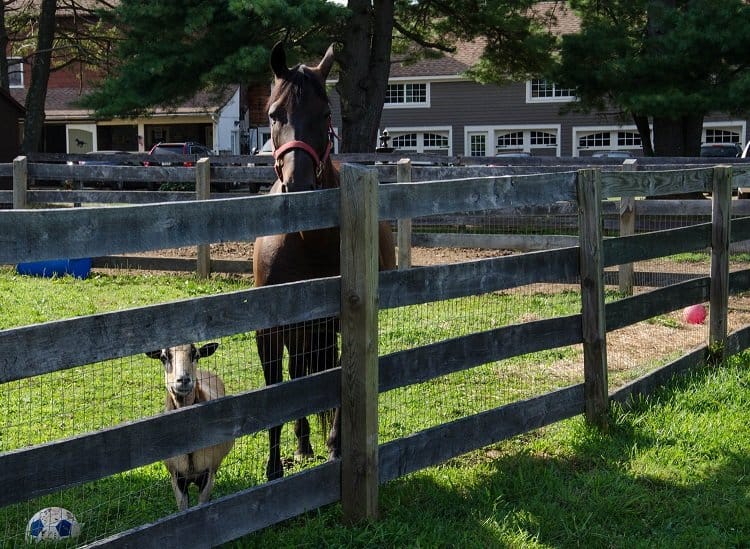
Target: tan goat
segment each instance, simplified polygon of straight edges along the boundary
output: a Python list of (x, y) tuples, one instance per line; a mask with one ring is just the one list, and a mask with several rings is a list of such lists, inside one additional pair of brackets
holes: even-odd
[[(197, 368), (198, 359), (210, 356), (216, 351), (219, 343), (209, 343), (197, 349), (192, 343), (146, 353), (151, 358), (162, 360), (165, 370), (165, 379), (167, 392), (166, 407), (167, 411), (225, 396), (224, 383), (217, 375)], [(216, 473), (222, 461), (232, 448), (235, 441), (229, 441), (164, 460), (166, 467), (170, 473), (172, 485), (179, 511), (185, 510), (189, 505), (188, 487), (192, 483), (197, 484), (199, 491), (198, 503), (204, 503), (209, 500), (213, 487)]]

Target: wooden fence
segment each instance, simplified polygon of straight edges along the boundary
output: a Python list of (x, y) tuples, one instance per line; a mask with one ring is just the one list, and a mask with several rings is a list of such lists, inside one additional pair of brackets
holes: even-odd
[[(348, 520), (376, 515), (377, 485), (475, 449), (579, 414), (604, 427), (610, 402), (649, 391), (677, 373), (706, 361), (750, 347), (750, 328), (727, 335), (727, 295), (750, 290), (750, 271), (728, 272), (729, 241), (750, 239), (750, 219), (730, 219), (732, 167), (713, 167), (661, 172), (590, 170), (379, 185), (376, 171), (345, 164), (341, 189), (196, 201), (54, 210), (8, 210), (0, 213), (0, 264), (68, 257), (101, 256), (253, 238), (257, 236), (341, 225), (342, 233), (342, 276), (261, 288), (14, 328), (0, 331), (0, 383), (135, 354), (149, 349), (231, 335), (280, 324), (338, 315), (342, 318), (342, 368), (67, 439), (0, 454), (0, 506), (16, 503), (278, 425), (298, 417), (342, 405), (343, 457), (300, 473), (239, 492), (92, 543), (96, 546), (160, 547), (164, 545), (207, 546), (225, 542), (341, 498)], [(378, 219), (408, 219), (470, 211), (531, 208), (575, 201), (579, 210), (580, 245), (478, 261), (377, 273), (372, 256)], [(377, 394), (517, 355), (581, 343), (584, 350), (584, 382), (444, 424), (377, 446)], [(581, 287), (581, 313), (497, 328), (382, 356), (372, 355), (377, 335), (377, 310), (481, 294), (534, 283), (578, 279)], [(710, 301), (710, 333), (707, 345), (609, 394), (607, 375), (606, 333), (691, 304)], [(608, 198), (669, 194), (677, 192), (712, 192), (712, 222), (661, 232), (606, 239), (602, 235), (602, 205)], [(604, 304), (604, 268), (709, 247), (712, 251), (711, 275)], [(185, 424), (195, 425), (195, 438), (180, 437)]]
[[(19, 158), (11, 165), (0, 164), (0, 180), (4, 174), (13, 175), (13, 191), (0, 191), (0, 204), (12, 202), (14, 209), (36, 204), (138, 204), (249, 196), (253, 192), (211, 193), (212, 183), (252, 182), (270, 185), (276, 176), (269, 156), (226, 156), (199, 159), (187, 154), (183, 159), (195, 167), (138, 167), (150, 158), (147, 154), (107, 155), (100, 159), (127, 161), (132, 166), (96, 165), (77, 165), (77, 160), (91, 160), (91, 155), (42, 154)], [(399, 219), (396, 225), (400, 267), (411, 267), (411, 247), (453, 247), (536, 251), (577, 245), (578, 239), (577, 203), (560, 201), (555, 203), (540, 203), (520, 209), (512, 205), (502, 205), (484, 217), (484, 224), (497, 220), (494, 230), (473, 233), (469, 230), (444, 232), (438, 229), (420, 230), (425, 224), (462, 228), (473, 222), (471, 212), (456, 212), (417, 220)], [(420, 162), (416, 165), (395, 155), (350, 154), (337, 156), (337, 161), (353, 161), (377, 168), (380, 182), (413, 182), (447, 179), (457, 180), (480, 177), (566, 172), (595, 167), (608, 171), (633, 170), (661, 171), (699, 167), (715, 163), (713, 158), (643, 158), (620, 161), (604, 158), (560, 158), (538, 157), (512, 159), (512, 164), (493, 165), (497, 158), (414, 156)], [(711, 216), (711, 202), (706, 200), (636, 200), (624, 196), (620, 201), (605, 201), (602, 206), (605, 228), (622, 236), (656, 230), (654, 219), (672, 216)], [(248, 274), (252, 272), (251, 260), (212, 259), (207, 245), (199, 245), (196, 259), (135, 255), (93, 257), (93, 267), (173, 271), (192, 271), (204, 275), (213, 272)], [(95, 190), (83, 186), (101, 182), (138, 183), (138, 188), (163, 182), (193, 183), (196, 191)], [(669, 279), (662, 273), (636, 273), (627, 265), (621, 267), (618, 280), (607, 280), (626, 290), (635, 284), (652, 285), (657, 278), (660, 284)], [(750, 177), (750, 164), (744, 159), (726, 159), (733, 163), (734, 187)], [(732, 216), (750, 215), (750, 201), (739, 200), (732, 203)], [(70, 188), (43, 189), (45, 182), (67, 181)], [(750, 251), (750, 241), (733, 245), (733, 251)], [(567, 229), (566, 234), (555, 234), (561, 229)], [(668, 222), (661, 229), (672, 228)]]

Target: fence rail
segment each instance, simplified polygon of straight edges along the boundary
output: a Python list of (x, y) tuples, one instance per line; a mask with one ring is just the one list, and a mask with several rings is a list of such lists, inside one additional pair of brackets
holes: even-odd
[[(244, 435), (351, 400), (354, 393), (369, 410), (344, 408), (350, 446), (341, 459), (277, 481), (243, 491), (94, 543), (98, 545), (158, 547), (165, 537), (195, 545), (215, 545), (343, 497), (349, 516), (372, 516), (376, 484), (433, 465), (470, 450), (583, 412), (594, 423), (605, 424), (609, 401), (649, 390), (668, 373), (679, 372), (705, 359), (707, 346), (609, 396), (606, 381), (606, 332), (694, 303), (711, 299), (711, 342), (732, 352), (748, 347), (747, 330), (726, 336), (727, 295), (750, 290), (750, 271), (728, 272), (727, 253), (730, 239), (750, 239), (750, 219), (732, 220), (727, 205), (732, 183), (730, 169), (708, 168), (661, 172), (567, 172), (548, 174), (502, 176), (377, 185), (374, 171), (342, 166), (343, 190), (70, 210), (12, 210), (0, 214), (0, 263), (133, 252), (232, 240), (250, 240), (257, 236), (341, 225), (346, 250), (370, 251), (376, 234), (376, 219), (401, 219), (483, 210), (540, 208), (563, 201), (579, 203), (581, 226), (587, 226), (581, 246), (484, 260), (371, 274), (350, 271), (366, 263), (365, 257), (341, 259), (350, 265), (339, 277), (260, 288), (127, 310), (0, 330), (0, 383), (180, 343), (191, 342), (336, 314), (342, 317), (342, 367), (272, 387), (251, 391), (64, 440), (0, 454), (0, 505), (7, 505)], [(447, 423), (377, 447), (372, 445), (372, 422), (360, 416), (377, 405), (377, 394), (493, 361), (578, 343), (584, 343), (585, 382)], [(372, 340), (378, 336), (371, 309), (346, 312), (347, 301), (369, 300), (383, 309), (492, 292), (537, 282), (579, 281), (582, 288), (582, 313), (492, 329), (378, 357), (376, 367), (360, 372), (359, 363), (372, 363)], [(604, 240), (597, 227), (601, 225), (601, 198), (695, 191), (714, 193), (712, 222), (691, 227)], [(604, 267), (666, 255), (711, 247), (714, 260), (711, 275), (604, 304)], [(186, 422), (200, 427), (195, 438), (176, 436)], [(87, 345), (65, 344), (80, 337)], [(352, 203), (350, 193), (366, 193)]]

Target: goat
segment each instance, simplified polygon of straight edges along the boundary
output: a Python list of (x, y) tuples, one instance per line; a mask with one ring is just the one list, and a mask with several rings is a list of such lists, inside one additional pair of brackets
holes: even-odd
[[(225, 386), (220, 377), (212, 373), (197, 368), (198, 359), (210, 356), (216, 351), (219, 343), (208, 343), (199, 348), (192, 344), (187, 344), (145, 353), (148, 357), (161, 360), (164, 366), (167, 395), (165, 407), (167, 411), (225, 396)], [(179, 511), (184, 511), (189, 505), (188, 487), (192, 483), (196, 484), (199, 490), (198, 503), (204, 503), (209, 500), (213, 487), (216, 473), (222, 461), (235, 444), (233, 440), (166, 459), (164, 463), (171, 476), (171, 482)]]

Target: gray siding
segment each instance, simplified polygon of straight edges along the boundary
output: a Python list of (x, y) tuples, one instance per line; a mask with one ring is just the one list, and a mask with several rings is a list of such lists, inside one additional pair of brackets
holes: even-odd
[[(602, 126), (633, 125), (632, 119), (619, 117), (617, 112), (585, 114), (563, 111), (570, 103), (526, 103), (526, 83), (516, 83), (505, 86), (485, 85), (468, 81), (430, 82), (430, 108), (384, 108), (380, 128), (449, 126), (452, 130), (452, 155), (468, 155), (464, 148), (466, 126), (489, 126), (512, 125), (524, 126), (543, 125), (560, 126), (560, 150), (562, 156), (571, 156), (573, 151), (573, 128), (584, 126)], [(332, 100), (334, 123), (340, 125), (340, 116), (338, 106), (338, 96), (333, 91)], [(706, 116), (706, 122), (725, 120), (746, 120), (742, 117)], [(488, 154), (494, 154), (493, 144), (488, 144)], [(744, 141), (747, 137), (743, 134), (740, 138)], [(541, 150), (533, 154), (544, 154)]]

